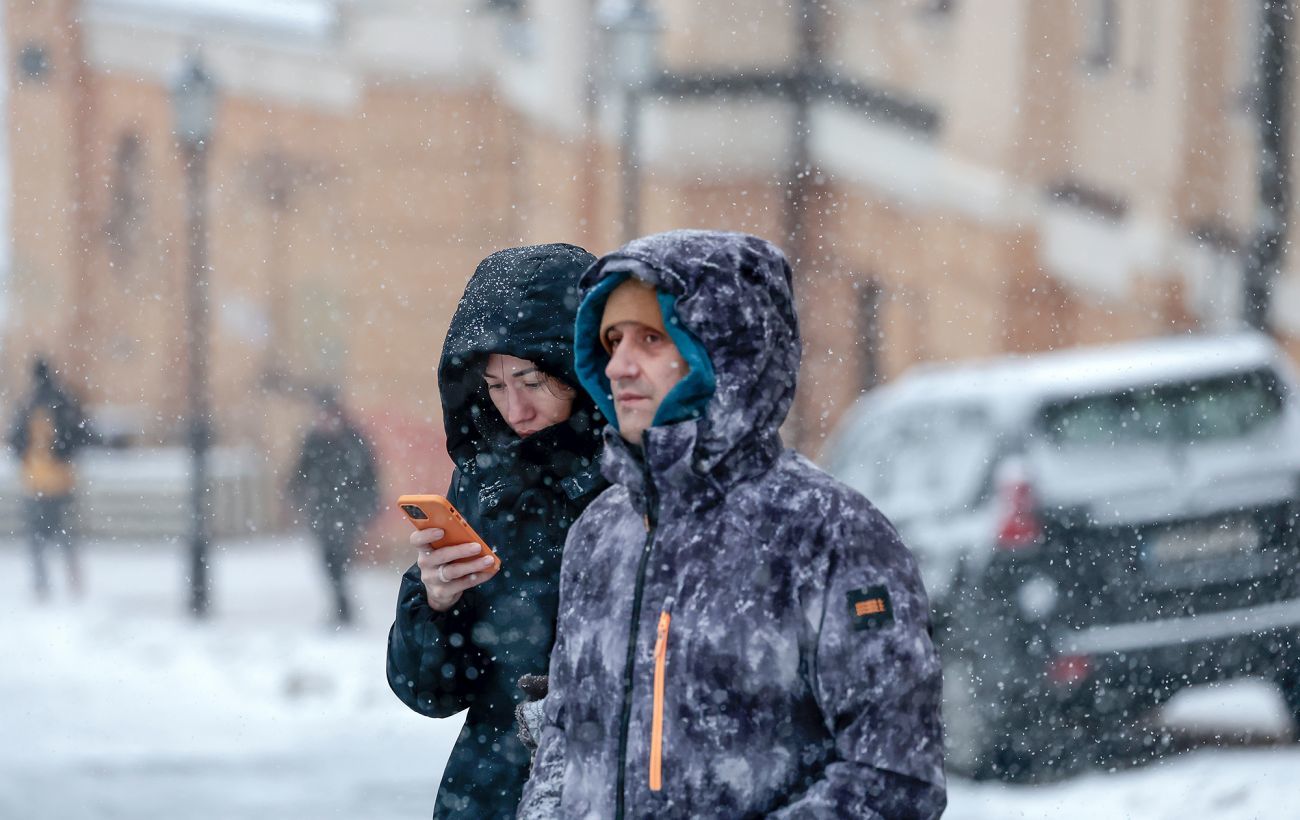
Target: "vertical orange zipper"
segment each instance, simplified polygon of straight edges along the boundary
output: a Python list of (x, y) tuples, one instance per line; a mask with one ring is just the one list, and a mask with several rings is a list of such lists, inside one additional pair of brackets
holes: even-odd
[(665, 669), (668, 634), (671, 617), (669, 612), (663, 611), (659, 619), (654, 656), (655, 662), (653, 702), (652, 731), (650, 753), (649, 786), (652, 791), (660, 791), (662, 787), (663, 717), (663, 706), (665, 687)]

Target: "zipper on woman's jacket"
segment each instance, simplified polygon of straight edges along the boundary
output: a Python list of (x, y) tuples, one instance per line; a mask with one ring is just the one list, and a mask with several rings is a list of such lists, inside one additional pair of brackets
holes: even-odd
[(615, 820), (622, 820), (624, 815), (625, 793), (625, 772), (631, 709), (631, 699), (636, 648), (639, 636), (639, 625), (645, 577), (657, 522), (657, 495), (650, 472), (647, 459), (644, 469), (644, 485), (646, 509), (645, 523), (647, 531), (643, 549), (639, 561), (633, 599), (632, 617), (623, 683), (623, 697), (617, 763), (616, 804)]

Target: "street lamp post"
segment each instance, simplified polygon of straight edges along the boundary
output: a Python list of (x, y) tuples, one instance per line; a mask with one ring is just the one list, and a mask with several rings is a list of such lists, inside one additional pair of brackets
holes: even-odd
[(217, 101), (217, 89), (198, 54), (188, 59), (172, 89), (172, 99), (176, 135), (185, 170), (188, 249), (188, 274), (186, 278), (188, 376), (188, 440), (191, 456), (190, 608), (195, 617), (205, 618), (209, 608), (208, 562), (210, 541), (209, 484), (210, 409), (208, 395), (208, 283), (206, 190), (207, 164)]
[(1259, 78), (1255, 103), (1259, 131), (1258, 204), (1258, 225), (1247, 256), (1244, 283), (1244, 318), (1248, 326), (1261, 331), (1270, 331), (1269, 318), (1273, 289), (1283, 265), (1290, 214), (1292, 71), (1288, 56), (1292, 29), (1292, 0), (1264, 0), (1261, 10), (1258, 73)]
[(610, 4), (602, 13), (607, 34), (607, 56), (622, 95), (622, 119), (620, 144), (622, 233), (626, 241), (639, 235), (640, 179), (639, 134), (640, 97), (644, 89), (651, 84), (658, 70), (658, 42), (660, 28), (657, 17), (646, 0), (628, 0), (620, 4)]

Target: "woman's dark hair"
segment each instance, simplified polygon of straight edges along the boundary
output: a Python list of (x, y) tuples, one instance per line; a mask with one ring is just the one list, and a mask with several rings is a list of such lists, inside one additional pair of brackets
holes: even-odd
[[(537, 363), (526, 359), (533, 364), (541, 378), (546, 389), (553, 397), (562, 399), (572, 397), (578, 392), (578, 388), (570, 384), (563, 378), (550, 372)], [(568, 395), (560, 395), (555, 391), (558, 384), (563, 391), (567, 391)], [(485, 375), (488, 360), (485, 356), (481, 366)]]

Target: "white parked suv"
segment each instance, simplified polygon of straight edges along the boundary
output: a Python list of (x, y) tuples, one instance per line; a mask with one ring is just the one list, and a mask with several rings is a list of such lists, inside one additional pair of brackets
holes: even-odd
[(1300, 391), (1287, 356), (1265, 335), (1191, 336), (972, 363), (919, 367), (859, 400), (827, 446), (826, 469), (867, 496), (890, 517), (916, 555), (935, 611), (936, 636), (945, 667), (945, 716), (951, 769), (974, 776), (1031, 777), (1123, 735), (1143, 713), (1187, 685), (1249, 674), (1275, 677), (1295, 718), (1300, 718)]

